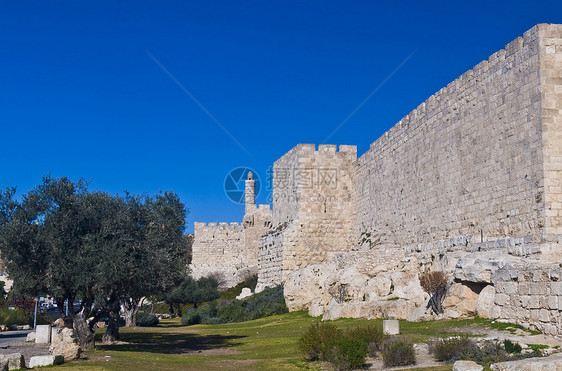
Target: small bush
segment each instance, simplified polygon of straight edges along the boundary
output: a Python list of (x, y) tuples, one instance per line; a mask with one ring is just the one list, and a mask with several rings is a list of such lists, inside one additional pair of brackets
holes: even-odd
[(334, 325), (330, 323), (322, 322), (310, 326), (302, 337), (298, 340), (298, 347), (304, 355), (306, 360), (310, 361), (314, 361), (318, 360), (327, 361), (332, 358), (331, 353), (335, 344), (336, 340), (343, 336), (343, 332)]
[(366, 327), (359, 327), (348, 331), (346, 335), (350, 338), (362, 341), (367, 347), (368, 355), (372, 357), (376, 356), (376, 353), (381, 350), (382, 345), (385, 338), (385, 336), (381, 328), (374, 325), (371, 325)]
[(201, 323), (201, 315), (195, 311), (192, 313), (190, 312), (181, 318), (181, 324), (184, 325), (193, 325)]
[(136, 325), (142, 327), (153, 327), (158, 325), (159, 321), (158, 317), (152, 313), (140, 312), (137, 315), (136, 321)]
[(416, 363), (415, 351), (412, 343), (408, 341), (404, 340), (394, 340), (385, 344), (382, 352), (383, 362), (385, 367), (404, 366)]
[(477, 351), (478, 347), (474, 342), (467, 337), (460, 337), (454, 338), (440, 340), (435, 343), (430, 344), (429, 348), (437, 361), (452, 362), (462, 359), (466, 359), (466, 355), (471, 354)]
[(493, 363), (508, 361), (514, 359), (508, 355), (502, 347), (500, 343), (496, 341), (485, 341), (475, 354), (467, 354), (464, 359), (472, 360), (481, 365), (485, 366), (489, 366)]
[(18, 308), (11, 310), (4, 306), (0, 307), (0, 324), (7, 326), (16, 325), (33, 325), (33, 317), (28, 315)]
[(367, 345), (364, 341), (346, 337), (336, 339), (332, 352), (329, 355), (330, 359), (328, 360), (339, 370), (351, 370), (364, 366), (367, 353)]
[(505, 339), (504, 342), (504, 348), (507, 353), (518, 354), (520, 354), (522, 350), (522, 348), (520, 344), (516, 343), (514, 343), (508, 339)]

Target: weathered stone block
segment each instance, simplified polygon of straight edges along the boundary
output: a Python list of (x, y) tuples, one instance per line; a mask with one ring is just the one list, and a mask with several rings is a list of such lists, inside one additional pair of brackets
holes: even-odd
[(400, 333), (399, 326), (399, 321), (397, 320), (383, 320), (383, 333), (389, 335), (397, 335)]
[(46, 343), (50, 343), (51, 339), (51, 326), (49, 325), (36, 325), (36, 330), (35, 343), (42, 343), (40, 344)]
[(503, 294), (496, 294), (495, 297), (495, 303), (498, 305), (503, 306), (509, 303), (510, 301), (510, 296), (502, 293)]
[(34, 356), (30, 358), (29, 365), (30, 368), (42, 367), (62, 364), (64, 361), (64, 357), (61, 355), (46, 355), (42, 356)]
[(551, 282), (550, 285), (550, 294), (553, 295), (557, 295), (562, 296), (562, 282)]
[(7, 361), (9, 371), (10, 370), (18, 370), (24, 368), (25, 368), (25, 363), (24, 356), (20, 353), (13, 353), (5, 355), (0, 355), (0, 360), (4, 360)]
[(555, 354), (547, 357), (535, 358), (530, 358), (522, 360), (497, 363), (491, 365), (491, 369), (494, 371), (534, 371), (541, 370), (548, 371), (552, 370), (553, 371), (562, 369), (562, 354)]
[(453, 366), (453, 371), (481, 371), (483, 370), (483, 366), (478, 365), (476, 362), (472, 361), (456, 361)]

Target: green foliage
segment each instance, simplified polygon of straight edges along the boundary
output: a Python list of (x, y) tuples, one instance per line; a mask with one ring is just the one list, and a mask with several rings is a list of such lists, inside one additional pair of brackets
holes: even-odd
[[(263, 291), (244, 300), (234, 300), (218, 302), (211, 302), (189, 311), (187, 315), (182, 318), (182, 324), (188, 324), (194, 321), (194, 318), (198, 318), (199, 323), (209, 324), (224, 323), (241, 322), (289, 312), (284, 301), (283, 286), (278, 286), (273, 288), (267, 288)], [(199, 317), (192, 317), (197, 314)]]
[(505, 339), (504, 342), (504, 348), (507, 353), (521, 354), (522, 348), (520, 344), (516, 343), (514, 343), (508, 339)]
[(166, 303), (176, 308), (178, 316), (182, 315), (181, 305), (192, 304), (195, 308), (202, 303), (217, 299), (220, 295), (218, 289), (218, 281), (213, 277), (203, 277), (198, 280), (196, 280), (189, 276), (186, 276), (180, 283), (180, 284), (163, 294), (163, 298)]
[[(527, 345), (530, 349), (534, 351), (535, 350), (539, 350), (551, 348), (547, 345), (541, 344), (527, 344)], [(556, 347), (559, 348), (559, 346)]]
[(332, 323), (323, 322), (310, 325), (298, 342), (299, 349), (303, 354), (307, 361), (327, 361), (331, 363), (339, 370), (350, 370), (360, 367), (364, 364), (367, 354), (374, 356), (380, 348), (384, 338), (383, 330), (373, 325), (343, 330), (337, 327)]
[(193, 325), (201, 323), (201, 316), (198, 312), (194, 311), (193, 313), (189, 312), (184, 316), (181, 319), (181, 324), (184, 325)]
[(271, 288), (266, 288), (261, 292), (243, 300), (233, 300), (224, 305), (219, 308), (217, 316), (225, 323), (246, 321), (278, 314), (282, 314), (288, 312), (285, 302), (282, 285)]
[(21, 310), (17, 308), (13, 310), (8, 309), (7, 306), (0, 306), (0, 324), (7, 326), (16, 325), (33, 325), (33, 317), (32, 317), (25, 313)]
[(356, 339), (361, 341), (367, 345), (368, 355), (374, 357), (379, 350), (380, 352), (385, 336), (381, 327), (373, 325), (368, 325), (370, 326), (358, 327), (353, 329), (347, 330), (346, 335), (352, 339)]
[(330, 361), (338, 370), (351, 370), (364, 366), (367, 353), (367, 345), (364, 341), (344, 336), (344, 337), (336, 339)]
[[(85, 181), (72, 182), (67, 178), (44, 177), (42, 183), (22, 197), (22, 202), (15, 200), (15, 187), (0, 193), (0, 249), (3, 261), (18, 292), (32, 296), (53, 294), (60, 309), (64, 300), (82, 299), (81, 308), (89, 313), (94, 300), (102, 300), (114, 328), (118, 326), (119, 303), (124, 302), (126, 309), (135, 309), (142, 297), (154, 294), (174, 284), (185, 266), (186, 251), (182, 240), (186, 211), (178, 196), (172, 193), (165, 192), (152, 196), (136, 196), (126, 193), (124, 197), (110, 195), (103, 192), (89, 192)], [(71, 310), (68, 321), (84, 321)], [(89, 332), (88, 326), (82, 326), (83, 330)]]
[(142, 327), (153, 327), (158, 325), (159, 324), (159, 320), (157, 316), (151, 313), (141, 312), (140, 311), (137, 315), (136, 320), (136, 325)]
[(332, 359), (333, 348), (337, 339), (340, 339), (343, 335), (343, 331), (337, 328), (334, 324), (326, 322), (322, 322), (314, 324), (309, 327), (301, 338), (299, 338), (298, 345), (300, 350), (304, 355), (305, 359), (309, 361), (314, 361), (318, 360), (325, 361)]
[(463, 359), (467, 359), (465, 355), (473, 354), (477, 351), (478, 347), (474, 341), (465, 336), (457, 337), (446, 339), (437, 340), (436, 342), (429, 342), (429, 349), (433, 354), (437, 361), (452, 362)]
[(383, 358), (384, 367), (404, 366), (414, 364), (416, 363), (415, 351), (412, 343), (406, 340), (392, 340), (385, 344), (381, 353)]
[(220, 300), (232, 300), (236, 298), (236, 296), (240, 295), (243, 288), (248, 287), (253, 293), (257, 285), (258, 275), (251, 275), (242, 282), (233, 287), (226, 290), (220, 293)]
[(496, 341), (486, 341), (479, 347), (475, 347), (472, 351), (468, 351), (462, 354), (462, 359), (471, 360), (479, 364), (487, 367), (494, 363), (508, 361), (514, 359), (503, 349), (502, 344)]

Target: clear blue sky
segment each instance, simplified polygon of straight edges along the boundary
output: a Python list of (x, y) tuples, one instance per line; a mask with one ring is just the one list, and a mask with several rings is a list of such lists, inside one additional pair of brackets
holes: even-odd
[[(321, 143), (378, 87), (376, 92), (327, 142), (331, 144), (357, 144), (360, 155), (368, 149), (369, 144), (435, 92), (537, 23), (562, 23), (562, 1), (401, 2), (383, 1), (5, 1), (0, 2), (0, 187), (17, 186), (20, 193), (27, 192), (46, 175), (91, 179), (91, 187), (115, 194), (127, 190), (137, 193), (174, 190), (191, 211), (188, 217), (188, 231), (193, 231), (193, 221), (240, 221), (244, 208), (229, 201), (222, 188), (227, 172), (239, 166), (252, 167), (264, 181), (268, 166), (298, 143)], [(179, 85), (183, 86), (242, 146), (238, 145)], [(257, 201), (266, 203), (264, 188)]]

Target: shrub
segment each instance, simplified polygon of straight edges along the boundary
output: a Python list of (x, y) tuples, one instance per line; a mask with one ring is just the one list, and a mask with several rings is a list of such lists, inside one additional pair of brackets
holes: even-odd
[(429, 345), (429, 349), (433, 354), (437, 361), (452, 362), (462, 359), (468, 359), (464, 358), (469, 354), (473, 354), (479, 348), (474, 342), (467, 337), (459, 337), (440, 340), (435, 343)]
[(310, 361), (314, 361), (318, 360), (327, 361), (332, 358), (331, 353), (335, 344), (336, 340), (343, 336), (343, 332), (334, 325), (330, 323), (323, 322), (311, 325), (306, 331), (304, 335), (298, 340), (298, 347), (304, 355), (306, 360)]
[(189, 325), (198, 323), (209, 324), (240, 322), (251, 320), (288, 312), (284, 299), (282, 286), (278, 286), (273, 288), (268, 288), (261, 292), (252, 296), (245, 300), (230, 300), (219, 302), (214, 301), (191, 310), (182, 318), (182, 324)]
[(381, 329), (379, 329), (374, 326), (363, 327), (347, 330), (341, 330), (331, 323), (321, 322), (310, 326), (299, 340), (298, 345), (306, 360), (311, 361), (317, 360), (330, 362), (339, 370), (351, 370), (362, 366), (368, 353), (373, 354), (380, 349), (384, 336)]
[(252, 275), (247, 275), (243, 282), (241, 282), (235, 286), (224, 291), (220, 292), (220, 299), (227, 300), (233, 300), (236, 296), (240, 295), (243, 288), (250, 288), (251, 291), (254, 292), (257, 285), (258, 276), (256, 274)]
[(352, 370), (360, 367), (364, 365), (367, 352), (367, 345), (364, 341), (347, 337), (337, 338), (334, 343), (333, 350), (329, 354), (330, 359), (328, 360), (339, 370)]
[(383, 362), (385, 367), (404, 366), (416, 363), (415, 351), (412, 343), (408, 341), (404, 340), (394, 340), (385, 344), (382, 352)]
[(479, 349), (477, 346), (477, 351), (472, 354), (466, 354), (464, 359), (469, 359), (474, 361), (479, 364), (484, 366), (488, 366), (493, 363), (508, 361), (514, 359), (508, 355), (502, 347), (500, 343), (496, 341), (485, 341)]
[(137, 315), (136, 321), (136, 325), (142, 327), (153, 327), (158, 325), (159, 321), (158, 317), (152, 313), (140, 312)]
[(27, 324), (29, 325), (33, 325), (33, 317), (31, 317), (27, 314), (17, 308), (11, 310), (4, 306), (0, 307), (0, 324), (7, 326), (16, 325), (23, 325)]
[(359, 340), (366, 344), (368, 353), (368, 355), (372, 357), (376, 356), (377, 351), (380, 351), (384, 340), (385, 336), (381, 328), (374, 325), (370, 325), (366, 327), (359, 327), (348, 331), (346, 335), (351, 338)]
[[(457, 360), (471, 360), (483, 366), (488, 366), (493, 363), (507, 361), (511, 360), (515, 358), (511, 356), (503, 349), (502, 344), (496, 341), (486, 341), (480, 346), (465, 336), (460, 338), (454, 338), (440, 341), (430, 347), (430, 351), (433, 352), (435, 359), (439, 361), (453, 362)], [(515, 349), (518, 347), (512, 343)]]
[(285, 302), (282, 285), (271, 288), (267, 288), (263, 291), (244, 300), (235, 300), (227, 302), (221, 306), (218, 310), (217, 316), (225, 323), (246, 321), (279, 314), (283, 314), (288, 312)]
[(425, 272), (420, 274), (419, 278), (420, 284), (423, 290), (430, 295), (430, 300), (428, 306), (431, 306), (432, 310), (437, 314), (443, 313), (442, 304), (445, 295), (447, 290), (448, 280), (447, 276), (443, 272), (439, 271), (435, 271), (431, 272)]
[(511, 342), (509, 339), (505, 339), (504, 342), (504, 348), (507, 353), (518, 354), (520, 354), (522, 350), (522, 348), (520, 344)]
[(193, 325), (201, 323), (201, 315), (195, 311), (189, 312), (181, 318), (181, 324), (184, 325)]

